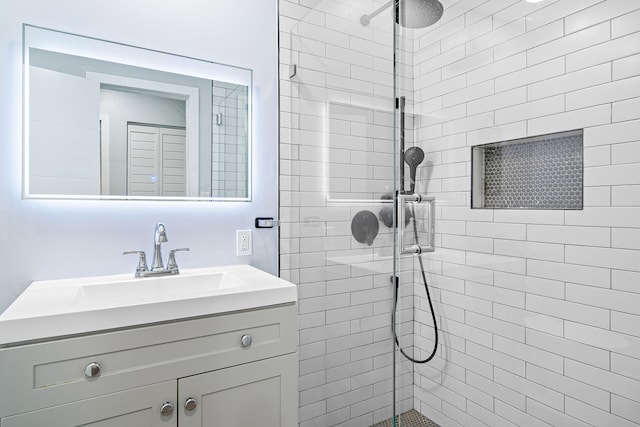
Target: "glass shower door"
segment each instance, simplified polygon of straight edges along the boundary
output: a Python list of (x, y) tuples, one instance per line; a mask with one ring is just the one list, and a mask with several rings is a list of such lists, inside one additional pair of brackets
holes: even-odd
[(397, 358), (393, 337), (392, 316), (397, 303), (398, 339), (407, 346), (412, 340), (413, 297), (407, 294), (395, 300), (396, 284), (411, 286), (414, 260), (410, 257), (398, 258), (396, 247), (395, 206), (398, 157), (396, 64), (394, 51), (397, 45), (392, 3), (374, 0), (358, 1), (310, 1), (303, 5), (296, 1), (280, 0), (281, 116), (280, 170), (281, 276), (297, 284), (299, 296), (299, 417), (301, 426), (369, 426), (381, 422), (392, 422), (398, 412), (413, 406), (413, 367)]

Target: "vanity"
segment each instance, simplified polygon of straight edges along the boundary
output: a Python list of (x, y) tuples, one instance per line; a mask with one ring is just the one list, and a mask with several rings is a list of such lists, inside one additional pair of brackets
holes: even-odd
[(296, 286), (248, 265), (225, 267), (185, 270), (180, 275), (137, 279), (124, 275), (35, 282), (0, 316), (0, 427), (70, 426), (296, 426), (297, 421)]

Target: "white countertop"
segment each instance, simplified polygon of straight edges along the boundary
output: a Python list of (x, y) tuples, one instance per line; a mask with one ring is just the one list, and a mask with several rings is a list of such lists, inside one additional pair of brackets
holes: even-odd
[(291, 283), (249, 265), (230, 266), (183, 270), (179, 275), (141, 278), (134, 278), (132, 274), (90, 277), (44, 281), (34, 281), (0, 316), (0, 346), (23, 342), (175, 320), (296, 302), (297, 298), (297, 287)]

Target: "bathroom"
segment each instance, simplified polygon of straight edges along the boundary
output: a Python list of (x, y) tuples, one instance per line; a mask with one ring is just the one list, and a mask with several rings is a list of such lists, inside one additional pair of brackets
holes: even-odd
[[(394, 24), (391, 5), (379, 0), (182, 1), (178, 6), (144, 0), (134, 2), (1, 0), (0, 36), (2, 51), (0, 116), (3, 120), (0, 199), (2, 257), (0, 311), (5, 309), (34, 281), (135, 272), (135, 259), (121, 255), (124, 250), (149, 250), (154, 224), (165, 223), (169, 248), (190, 247), (190, 252), (176, 254), (182, 270), (247, 263), (297, 285), (297, 400), (299, 426), (370, 426), (414, 409), (440, 426), (640, 426), (640, 137), (640, 6), (634, 0), (442, 0), (442, 18), (422, 29)], [(23, 198), (23, 117), (22, 24), (31, 25), (252, 70), (251, 201), (165, 201)], [(581, 206), (549, 209), (483, 208), (473, 196), (473, 147), (582, 129)], [(410, 168), (398, 158), (400, 113), (393, 100), (404, 96), (406, 148), (420, 147), (424, 155), (416, 170), (415, 192), (435, 197), (434, 251), (394, 257), (394, 228), (378, 222), (363, 243), (351, 229), (358, 212), (372, 212), (376, 217), (391, 204), (380, 198), (393, 192), (400, 163), (409, 182)], [(434, 358), (425, 364), (410, 363), (395, 347), (390, 324), (394, 311), (400, 343), (408, 354), (424, 360), (433, 349), (433, 324), (419, 263), (423, 262), (440, 338)], [(252, 230), (252, 255), (236, 256), (236, 230)], [(280, 227), (255, 228), (256, 217), (278, 218)], [(392, 275), (398, 276), (397, 300), (393, 284)]]

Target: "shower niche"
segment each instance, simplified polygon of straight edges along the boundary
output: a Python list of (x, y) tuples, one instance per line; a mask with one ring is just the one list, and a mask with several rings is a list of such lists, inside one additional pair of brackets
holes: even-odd
[(583, 129), (549, 134), (480, 145), (472, 147), (472, 163), (471, 204), (472, 208), (506, 209), (559, 209), (578, 210), (583, 208)]

